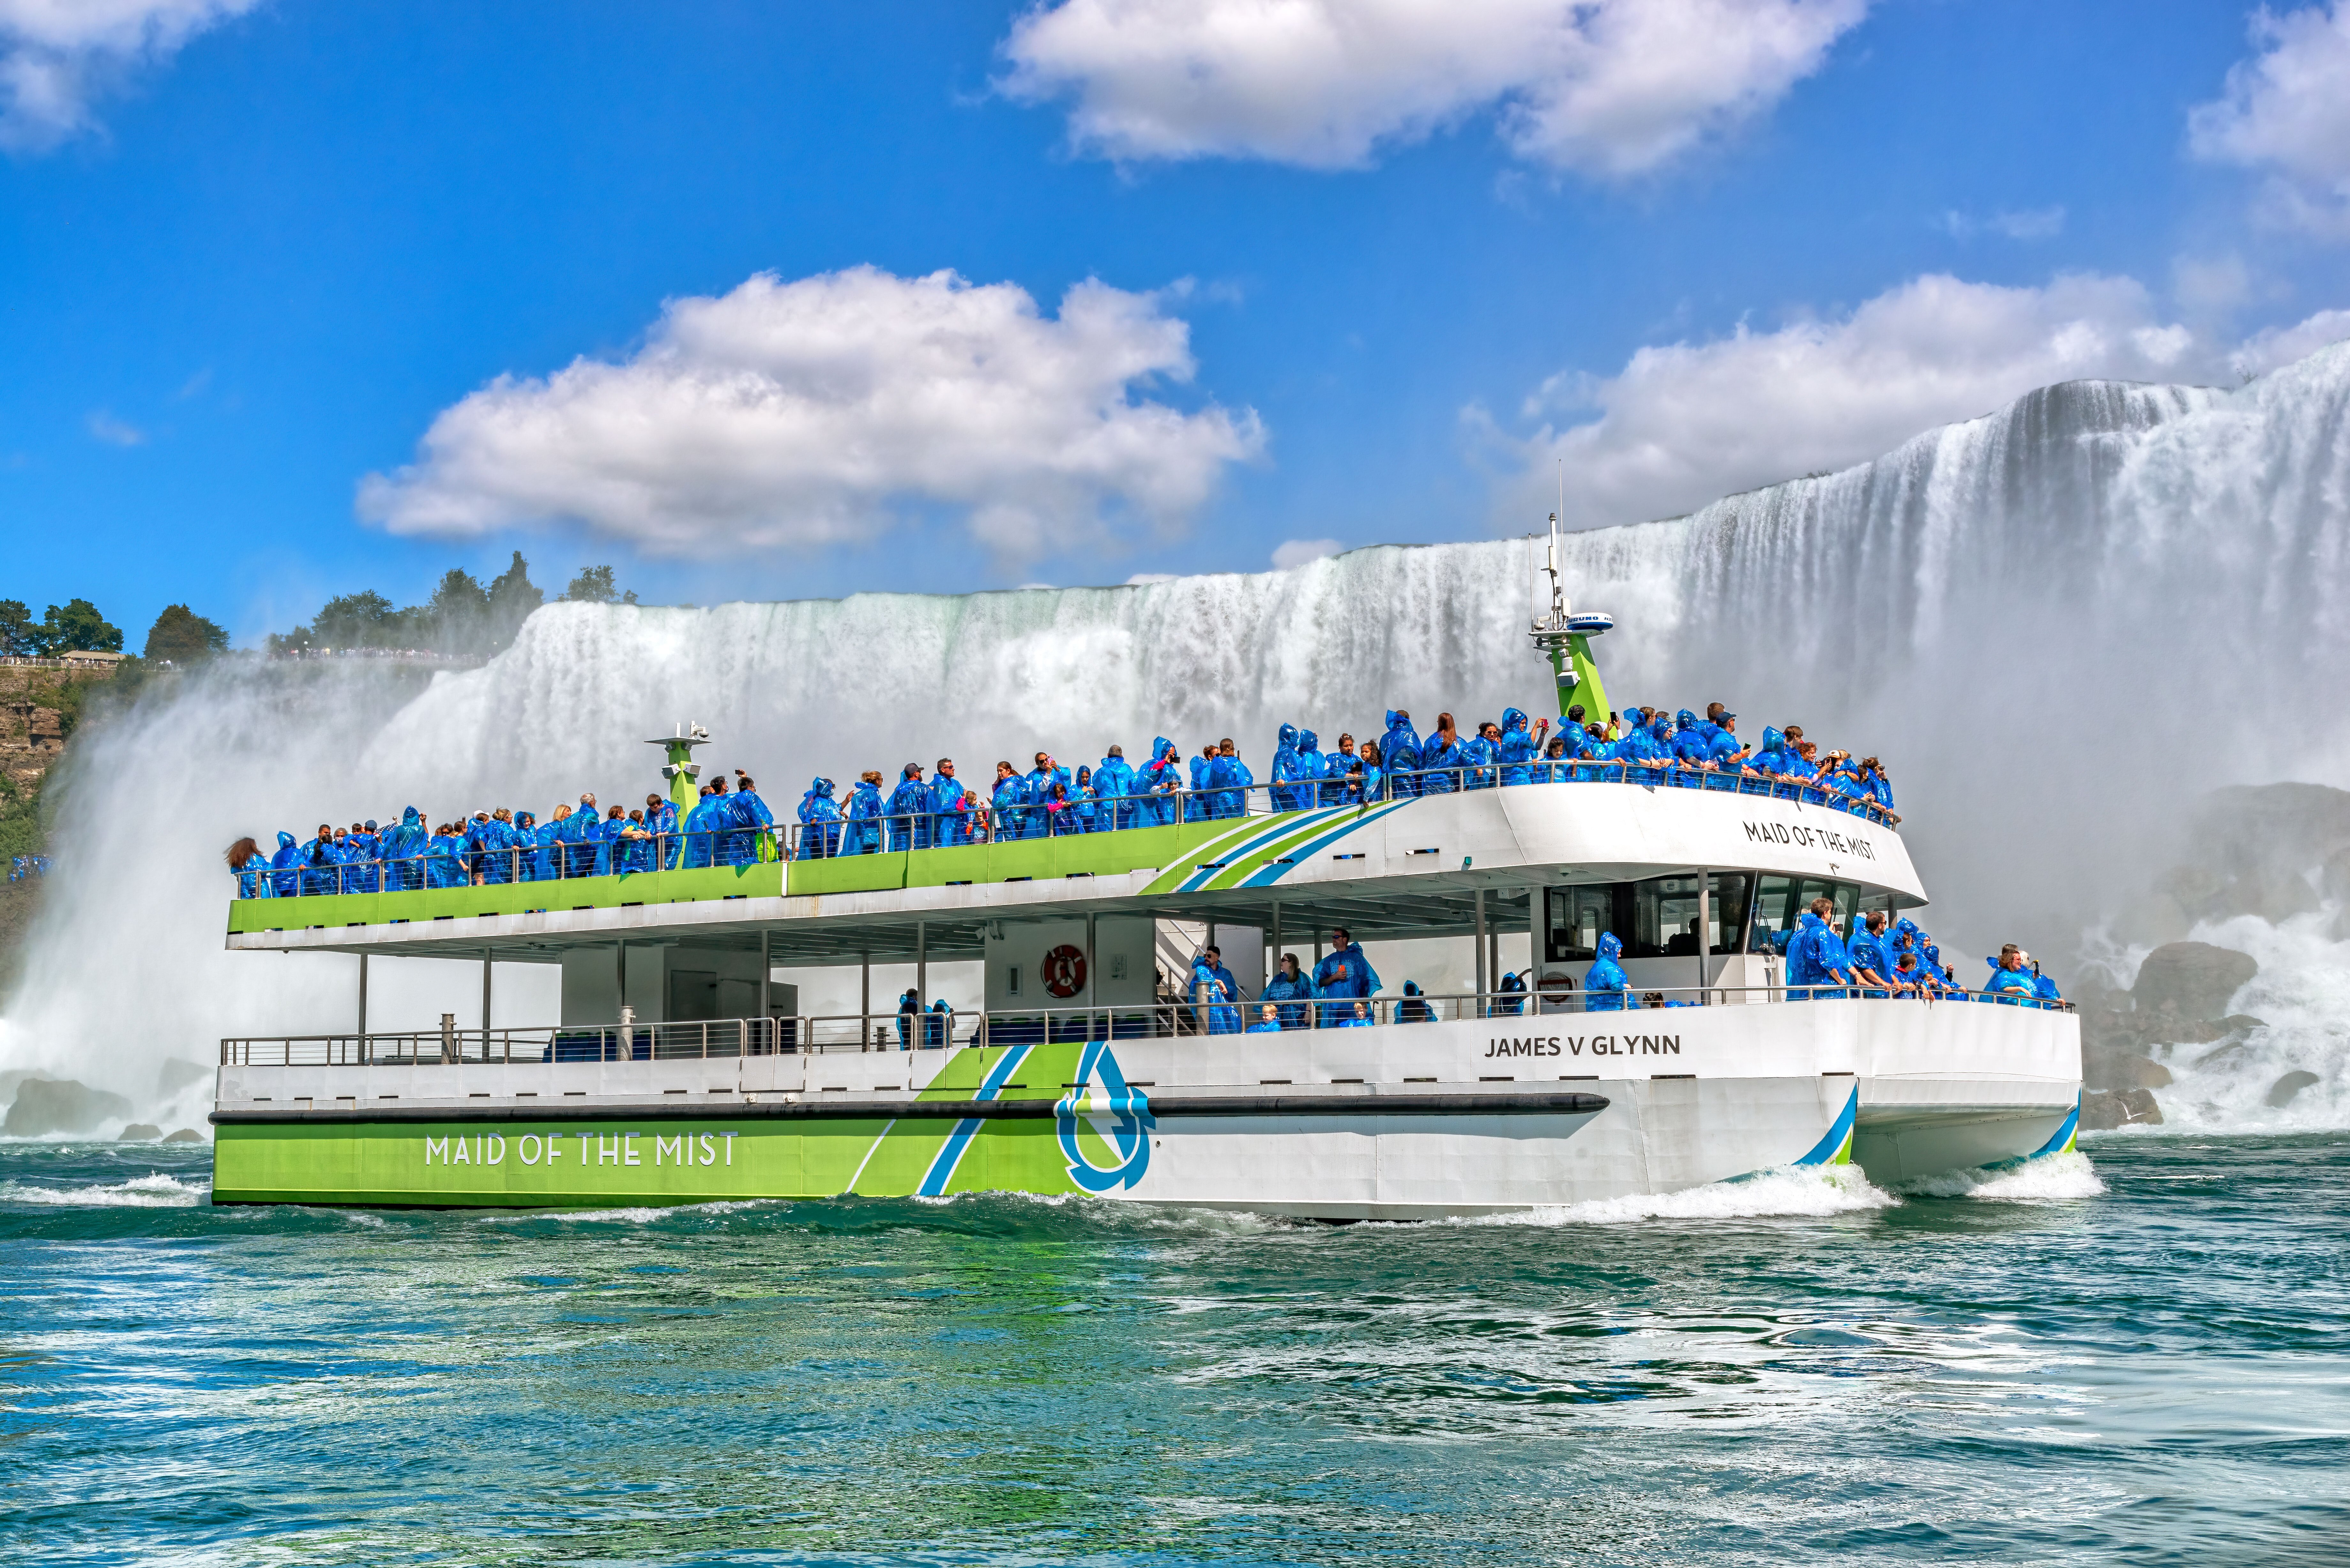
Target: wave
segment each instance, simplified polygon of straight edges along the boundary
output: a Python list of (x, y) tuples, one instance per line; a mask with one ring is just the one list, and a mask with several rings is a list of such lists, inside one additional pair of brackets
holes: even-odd
[(56, 1188), (13, 1182), (0, 1183), (0, 1202), (87, 1208), (188, 1208), (208, 1203), (212, 1186), (205, 1180), (184, 1181), (169, 1174), (157, 1173), (120, 1182), (75, 1188)]

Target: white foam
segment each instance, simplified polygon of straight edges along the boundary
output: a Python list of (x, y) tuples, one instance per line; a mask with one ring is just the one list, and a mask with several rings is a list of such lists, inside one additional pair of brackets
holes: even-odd
[(1898, 1207), (1899, 1199), (1874, 1186), (1856, 1166), (1782, 1167), (1744, 1179), (1719, 1182), (1664, 1194), (1632, 1195), (1451, 1222), (1556, 1225), (1621, 1224), (1657, 1220), (1722, 1220), (1789, 1218), (1823, 1218)]
[(1956, 1170), (1898, 1184), (1898, 1190), (1907, 1196), (2030, 1201), (2065, 1200), (2098, 1197), (2107, 1190), (2085, 1155), (2076, 1150), (2040, 1157), (2012, 1167)]
[(207, 1200), (210, 1191), (209, 1182), (183, 1182), (169, 1174), (156, 1173), (116, 1184), (70, 1189), (51, 1188), (13, 1183), (0, 1184), (0, 1201), (73, 1207), (194, 1207)]
[[(2260, 1134), (2350, 1129), (2350, 945), (2332, 936), (2338, 909), (2330, 906), (2276, 924), (2251, 916), (2197, 925), (2191, 938), (2247, 953), (2260, 963), (2260, 972), (2231, 1000), (2231, 1011), (2259, 1017), (2266, 1023), (2239, 1042), (2156, 1046), (2151, 1054), (2173, 1074), (2174, 1083), (2155, 1092), (2165, 1119), (2161, 1130)], [(2302, 1088), (2280, 1109), (2265, 1103), (2281, 1076), (2297, 1070), (2315, 1074), (2317, 1081)]]

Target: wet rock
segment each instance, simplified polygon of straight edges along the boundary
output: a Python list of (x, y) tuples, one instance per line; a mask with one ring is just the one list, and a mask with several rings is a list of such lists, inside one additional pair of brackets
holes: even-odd
[(125, 1126), (119, 1136), (120, 1141), (156, 1141), (162, 1137), (162, 1130), (157, 1124), (133, 1123)]
[(2131, 993), (2138, 1018), (2168, 1019), (2183, 1023), (2220, 1021), (2231, 996), (2259, 972), (2258, 962), (2246, 954), (2202, 942), (2179, 940), (2157, 948), (2145, 959)]
[(2321, 1081), (2316, 1074), (2303, 1070), (2293, 1070), (2280, 1076), (2272, 1085), (2265, 1098), (2269, 1107), (2281, 1109), (2287, 1107), (2301, 1091)]
[(2164, 1119), (2151, 1092), (2142, 1087), (2120, 1090), (2085, 1093), (2082, 1096), (2079, 1126), (2082, 1131), (2111, 1130), (2130, 1125), (2160, 1125)]
[(180, 1128), (166, 1136), (161, 1141), (167, 1144), (200, 1144), (205, 1141), (203, 1134), (192, 1128)]
[(0, 1127), (7, 1136), (29, 1137), (58, 1133), (91, 1132), (107, 1121), (126, 1118), (130, 1110), (130, 1102), (116, 1095), (93, 1089), (73, 1080), (52, 1080), (35, 1077), (18, 1084), (16, 1096)]
[(2146, 1057), (2131, 1057), (2126, 1064), (2130, 1079), (2127, 1087), (2148, 1090), (2169, 1086), (2174, 1083), (2173, 1075), (2167, 1067)]

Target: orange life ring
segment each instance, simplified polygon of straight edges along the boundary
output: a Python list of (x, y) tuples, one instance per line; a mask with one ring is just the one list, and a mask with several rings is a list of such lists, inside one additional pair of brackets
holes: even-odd
[(1073, 997), (1085, 988), (1087, 978), (1087, 965), (1084, 952), (1075, 945), (1063, 944), (1046, 952), (1040, 965), (1040, 976), (1047, 992), (1055, 998), (1066, 999)]

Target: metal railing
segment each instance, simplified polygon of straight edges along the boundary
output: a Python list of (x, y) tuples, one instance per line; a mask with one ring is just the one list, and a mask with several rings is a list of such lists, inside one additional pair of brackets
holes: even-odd
[(494, 885), (871, 855), (976, 844), (1013, 842), (1255, 816), (1532, 784), (1615, 783), (1653, 788), (1683, 788), (1800, 802), (1893, 826), (1899, 819), (1876, 802), (1760, 773), (1660, 763), (1547, 761), (1385, 774), (1367, 788), (1354, 779), (1157, 790), (1145, 794), (1051, 802), (1009, 801), (968, 808), (660, 833), (595, 821), (564, 837), (538, 826), (531, 842), (512, 842), (515, 830), (500, 825), (405, 856), (340, 859), (338, 851), (278, 867), (253, 860), (236, 872), (240, 898), (316, 896)]
[(1909, 1005), (1989, 1003), (2071, 1012), (2073, 1003), (2010, 992), (1965, 992), (1948, 987), (1927, 994), (1846, 987), (1708, 987), (1592, 992), (1582, 988), (1363, 998), (1298, 998), (1223, 1002), (1168, 1002), (1091, 1007), (853, 1014), (604, 1025), (427, 1031), (223, 1039), (221, 1065), (433, 1065), (705, 1060), (781, 1054), (825, 1054), (1305, 1031), (1442, 1022), (1513, 1023), (1524, 1020), (1733, 1005), (1789, 1004), (1847, 999)]

